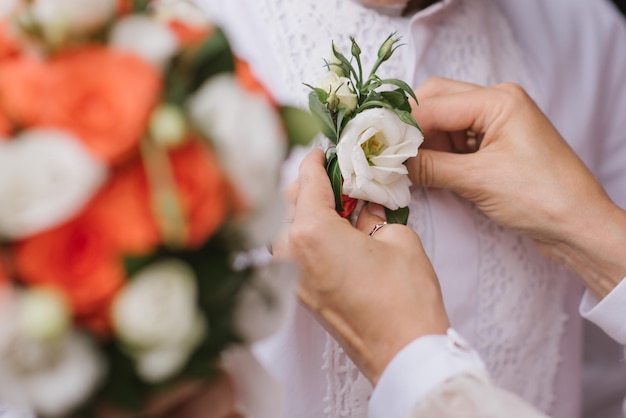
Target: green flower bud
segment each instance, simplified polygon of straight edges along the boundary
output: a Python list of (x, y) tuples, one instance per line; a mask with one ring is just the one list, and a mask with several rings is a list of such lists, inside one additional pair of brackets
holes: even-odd
[(155, 143), (167, 147), (174, 147), (180, 144), (184, 141), (187, 131), (187, 124), (182, 110), (177, 106), (170, 104), (162, 104), (155, 109), (150, 117), (149, 130), (150, 136)]
[(59, 293), (45, 288), (34, 288), (25, 292), (20, 295), (19, 313), (18, 320), (20, 330), (30, 337), (38, 341), (47, 341), (54, 340), (62, 336), (70, 328), (70, 316), (69, 309), (65, 300)]
[(397, 40), (390, 36), (380, 47), (378, 52), (378, 56), (381, 61), (384, 61), (388, 60), (391, 56), (393, 52), (393, 47)]
[(350, 39), (352, 43), (351, 52), (354, 57), (356, 57), (360, 56), (361, 52), (361, 50), (357, 43), (356, 43), (355, 39), (351, 37)]

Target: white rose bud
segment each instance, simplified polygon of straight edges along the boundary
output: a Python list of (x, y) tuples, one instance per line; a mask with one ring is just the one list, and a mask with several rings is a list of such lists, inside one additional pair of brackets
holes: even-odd
[(393, 111), (381, 107), (362, 111), (346, 125), (337, 147), (337, 154), (339, 166), (344, 179), (343, 192), (351, 197), (380, 204), (392, 210), (408, 206), (410, 199), (410, 190), (411, 182), (408, 176), (408, 171), (404, 163), (408, 158), (416, 156), (423, 139), (421, 132), (416, 128), (401, 121)]
[(145, 60), (160, 68), (164, 68), (171, 58), (176, 53), (178, 46), (178, 41), (176, 37), (169, 28), (162, 23), (147, 16), (131, 15), (118, 21), (113, 28), (110, 35), (110, 42), (113, 46), (136, 54)]
[(82, 209), (85, 203), (95, 194), (106, 178), (107, 174), (106, 167), (100, 162), (93, 158), (75, 137), (62, 131), (43, 129), (33, 129), (22, 134), (19, 138), (6, 142), (0, 141), (0, 236), (6, 236), (10, 238), (21, 238), (42, 231), (70, 218)]
[(169, 259), (152, 264), (139, 272), (120, 293), (114, 302), (112, 312), (114, 329), (121, 342), (128, 346), (130, 354), (136, 358), (138, 374), (147, 381), (155, 383), (173, 376), (183, 367), (190, 354), (200, 342), (206, 333), (206, 321), (197, 306), (197, 291), (195, 274), (188, 265), (179, 260)]
[(335, 72), (329, 71), (319, 84), (320, 88), (328, 93), (327, 103), (331, 110), (337, 110), (342, 108), (346, 108), (351, 112), (355, 110), (357, 106), (357, 94), (350, 88), (351, 84), (350, 79), (343, 77), (339, 77)]
[(55, 340), (62, 336), (69, 330), (70, 324), (70, 312), (67, 304), (65, 300), (59, 293), (49, 289), (43, 288), (32, 288), (19, 294), (18, 315), (17, 320), (20, 331), (33, 340), (40, 341)]
[(155, 109), (151, 116), (149, 124), (149, 130), (151, 139), (158, 144), (167, 147), (175, 147), (184, 141), (187, 130), (187, 125), (183, 111), (179, 107), (169, 104), (162, 104)]

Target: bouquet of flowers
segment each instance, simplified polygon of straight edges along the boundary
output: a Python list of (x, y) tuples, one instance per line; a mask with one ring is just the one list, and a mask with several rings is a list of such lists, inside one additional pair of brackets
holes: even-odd
[(293, 144), (307, 143), (317, 132), (306, 111), (279, 105), (253, 75), (245, 62), (234, 56), (223, 33), (197, 8), (186, 1), (110, 0), (0, 0), (0, 364), (0, 402), (29, 410), (42, 417), (87, 416), (104, 403), (126, 411), (139, 411), (146, 399), (190, 379), (210, 379), (219, 368), (220, 353), (232, 346), (244, 346), (275, 332), (292, 289), (293, 267), (259, 255), (278, 230), (282, 216), (278, 187), (279, 167)]
[(346, 217), (350, 215), (360, 200), (377, 203), (386, 207), (388, 222), (407, 224), (411, 182), (404, 162), (409, 158), (416, 156), (423, 139), (421, 128), (411, 114), (410, 97), (418, 104), (414, 92), (407, 83), (397, 79), (381, 79), (376, 73), (380, 66), (389, 59), (398, 47), (399, 39), (392, 33), (382, 44), (378, 51), (376, 60), (367, 77), (363, 76), (360, 48), (355, 40), (351, 37), (351, 55), (356, 63), (356, 68), (350, 60), (333, 45), (331, 59), (326, 62), (327, 74), (316, 87), (310, 85), (309, 106), (313, 114), (317, 118), (322, 131), (332, 144), (326, 151), (326, 168), (334, 191), (336, 208), (339, 213)]

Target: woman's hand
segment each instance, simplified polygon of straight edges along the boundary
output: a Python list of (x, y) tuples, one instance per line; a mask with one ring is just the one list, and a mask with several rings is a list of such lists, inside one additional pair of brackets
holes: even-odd
[(384, 221), (382, 207), (369, 206), (362, 210), (355, 229), (335, 212), (332, 189), (323, 166), (324, 153), (316, 149), (301, 164), (298, 181), (287, 191), (287, 198), (294, 206), (294, 219), (285, 236), (274, 247), (274, 254), (279, 257), (294, 257), (299, 264), (302, 272), (299, 299), (340, 343), (346, 352), (369, 380), (375, 385), (388, 362), (406, 345), (418, 337), (429, 334), (444, 334), (449, 326), (437, 278), (416, 234), (408, 227), (395, 224), (386, 225), (371, 236), (367, 235), (375, 225)]
[[(447, 188), (472, 201), (488, 216), (498, 223), (525, 233), (536, 239), (549, 256), (561, 262), (580, 275), (592, 292), (599, 298), (607, 294), (626, 274), (626, 213), (611, 201), (602, 187), (528, 95), (516, 84), (503, 84), (488, 88), (440, 78), (432, 78), (415, 90), (421, 104), (412, 112), (422, 126), (431, 149), (422, 149), (417, 157), (406, 162), (413, 182), (422, 186)], [(464, 134), (468, 130), (474, 132), (479, 140), (476, 152), (461, 154), (440, 151), (450, 148), (463, 148)]]

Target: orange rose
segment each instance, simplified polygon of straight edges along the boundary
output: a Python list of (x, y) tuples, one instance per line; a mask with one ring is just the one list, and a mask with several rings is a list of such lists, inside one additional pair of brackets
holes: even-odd
[[(181, 208), (188, 227), (188, 245), (194, 247), (200, 245), (218, 229), (224, 221), (231, 206), (232, 190), (220, 168), (214, 152), (197, 140), (189, 140), (185, 145), (170, 152), (170, 160), (174, 183), (180, 198)], [(122, 253), (135, 255), (147, 253), (160, 243), (161, 237), (153, 210), (150, 185), (143, 166), (140, 162), (119, 171), (94, 200), (89, 209), (98, 219), (111, 240)]]
[(213, 34), (214, 28), (210, 26), (191, 26), (179, 20), (173, 20), (168, 22), (168, 26), (175, 35), (181, 45), (185, 46), (201, 42)]
[(117, 14), (121, 16), (131, 13), (133, 8), (133, 0), (118, 0), (117, 7)]
[(11, 134), (12, 128), (10, 121), (8, 119), (4, 113), (0, 109), (0, 141), (4, 139)]
[(194, 140), (171, 152), (171, 161), (173, 173), (189, 228), (189, 245), (193, 247), (200, 245), (214, 233), (222, 224), (227, 216), (230, 205), (232, 189), (229, 185), (225, 176), (221, 170), (215, 153), (207, 146), (198, 140)]
[(4, 109), (11, 109), (13, 119), (25, 126), (40, 126), (60, 128), (71, 132), (81, 139), (94, 155), (106, 161), (117, 161), (135, 148), (143, 133), (150, 113), (157, 101), (160, 91), (160, 75), (154, 67), (132, 54), (97, 46), (90, 46), (59, 54), (48, 62), (36, 61), (32, 58), (24, 57), (4, 63), (0, 76), (0, 89), (3, 93)]
[(15, 39), (10, 32), (8, 25), (6, 21), (0, 21), (0, 60), (13, 56), (17, 55), (19, 52), (19, 48), (17, 44)]
[(19, 279), (30, 286), (44, 285), (56, 288), (66, 296), (79, 320), (83, 317), (93, 318), (100, 317), (106, 322), (108, 315), (108, 306), (125, 279), (124, 271), (114, 247), (107, 239), (106, 232), (97, 221), (86, 212), (77, 218), (52, 230), (28, 238), (16, 244), (14, 250), (16, 270)]
[(116, 172), (98, 195), (90, 206), (90, 210), (98, 219), (102, 226), (107, 232), (111, 240), (121, 253), (136, 255), (144, 254), (152, 250), (159, 243), (160, 235), (149, 203), (148, 186), (142, 165), (138, 162)]
[(241, 86), (246, 90), (252, 93), (261, 95), (269, 102), (275, 106), (276, 102), (270, 93), (253, 73), (248, 63), (241, 59), (235, 57), (235, 76)]
[(3, 250), (0, 249), (0, 288), (4, 286), (9, 280), (7, 272), (5, 271), (4, 262), (5, 255)]

